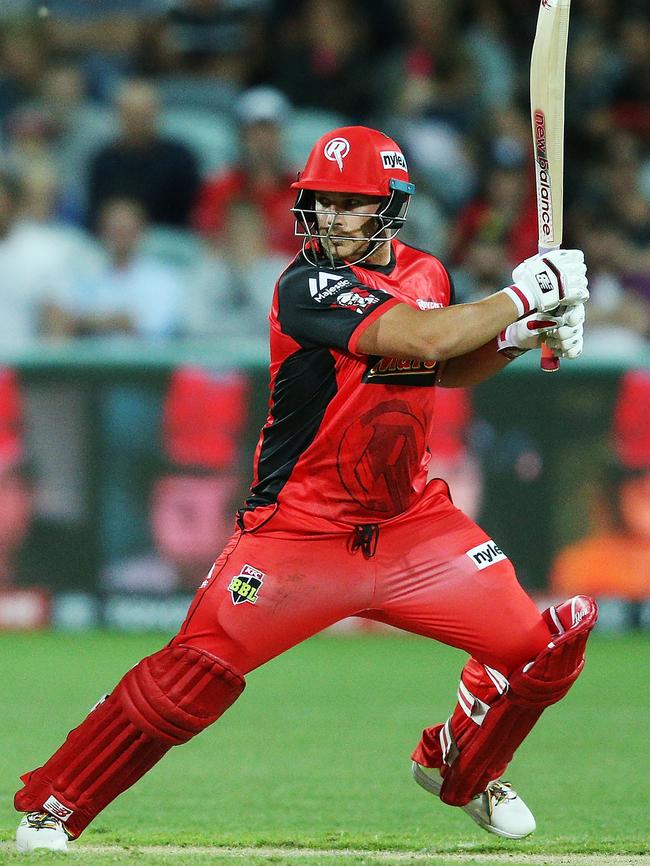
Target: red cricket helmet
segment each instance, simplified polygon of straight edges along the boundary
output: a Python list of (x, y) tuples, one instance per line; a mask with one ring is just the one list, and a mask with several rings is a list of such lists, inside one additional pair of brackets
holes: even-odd
[[(299, 192), (293, 210), (296, 217), (296, 234), (303, 238), (303, 252), (310, 262), (316, 263), (317, 246), (314, 242), (338, 238), (330, 234), (319, 233), (315, 205), (315, 191), (361, 194), (380, 197), (383, 201), (375, 217), (378, 227), (376, 232), (370, 237), (367, 252), (354, 263), (367, 259), (379, 244), (395, 237), (405, 221), (410, 197), (415, 191), (415, 185), (410, 182), (406, 160), (400, 148), (395, 141), (377, 130), (361, 126), (351, 126), (332, 130), (321, 137), (313, 147), (304, 169), (291, 187)], [(307, 256), (307, 246), (310, 241), (309, 247), (314, 256)]]

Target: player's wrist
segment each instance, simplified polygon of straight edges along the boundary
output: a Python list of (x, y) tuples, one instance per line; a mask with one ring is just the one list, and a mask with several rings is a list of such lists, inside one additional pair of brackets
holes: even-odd
[(517, 317), (518, 319), (529, 314), (535, 310), (536, 306), (536, 300), (533, 294), (524, 287), (516, 284), (513, 284), (501, 290), (514, 304), (517, 311)]

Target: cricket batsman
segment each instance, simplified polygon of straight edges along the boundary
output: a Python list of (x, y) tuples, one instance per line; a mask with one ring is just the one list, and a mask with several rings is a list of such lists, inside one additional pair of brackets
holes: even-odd
[(439, 387), (467, 387), (493, 376), (517, 356), (546, 342), (563, 359), (580, 355), (587, 283), (583, 253), (573, 249), (532, 256), (514, 269), (512, 284), (477, 302), (456, 305), (450, 276), (437, 258), (397, 240), (415, 190), (399, 144), (374, 129), (354, 125), (331, 131), (317, 141), (297, 182), (294, 215), (303, 246), (276, 283), (270, 317), (271, 364), (270, 409), (255, 452), (253, 486), (237, 516), (236, 531), (199, 588), (180, 630), (170, 643), (129, 670), (43, 765), (24, 774), (14, 807), (25, 814), (16, 833), (18, 850), (65, 849), (114, 798), (138, 781), (173, 746), (183, 744), (219, 718), (241, 695), (248, 672), (345, 617), (362, 616), (457, 647), (470, 654), (460, 676), (456, 705), (447, 720), (425, 729), (411, 756), (414, 781), (448, 805), (463, 808), (484, 830), (514, 840), (535, 830), (534, 817), (512, 787), (500, 780), (510, 760), (545, 708), (562, 699), (583, 669), (585, 645), (598, 613), (594, 600), (580, 595), (541, 613), (519, 584), (512, 564), (496, 541), (454, 506), (445, 480), (427, 480), (428, 462), (436, 447), (436, 392)]

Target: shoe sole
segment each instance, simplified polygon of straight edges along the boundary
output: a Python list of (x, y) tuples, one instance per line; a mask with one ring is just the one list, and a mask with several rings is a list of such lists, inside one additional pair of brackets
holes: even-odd
[[(423, 789), (439, 797), (442, 785), (425, 774), (418, 763), (414, 761), (412, 763), (412, 773), (415, 780)], [(478, 826), (485, 831), (503, 838), (514, 839), (522, 839), (534, 832), (532, 829), (529, 833), (521, 834), (510, 834), (500, 830), (486, 823), (466, 809), (465, 807), (460, 807)]]
[(34, 847), (16, 842), (16, 849), (18, 853), (32, 853), (36, 851), (45, 851), (68, 852), (68, 847), (65, 842), (60, 845), (53, 846), (45, 845), (39, 845)]

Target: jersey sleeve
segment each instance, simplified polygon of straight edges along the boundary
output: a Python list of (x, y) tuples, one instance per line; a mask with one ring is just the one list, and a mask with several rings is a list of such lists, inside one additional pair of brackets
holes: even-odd
[(321, 346), (354, 352), (360, 335), (370, 323), (400, 301), (388, 293), (361, 283), (350, 269), (344, 268), (331, 271), (306, 265), (290, 269), (281, 276), (278, 286), (278, 320), (283, 332), (305, 347)]

